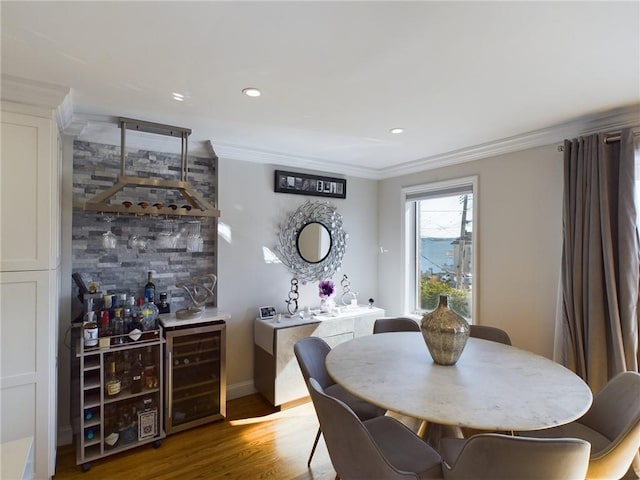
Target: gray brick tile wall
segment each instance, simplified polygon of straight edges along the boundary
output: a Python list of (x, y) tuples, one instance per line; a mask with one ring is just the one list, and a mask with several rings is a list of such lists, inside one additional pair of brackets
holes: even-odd
[[(152, 270), (157, 292), (168, 291), (172, 312), (190, 304), (187, 294), (175, 285), (192, 277), (212, 273), (217, 274), (217, 219), (201, 219), (201, 235), (204, 241), (203, 253), (186, 253), (186, 238), (191, 217), (168, 219), (159, 217), (123, 215), (114, 217), (110, 225), (118, 241), (116, 250), (105, 250), (102, 245), (102, 238), (109, 225), (100, 213), (74, 210), (72, 229), (72, 270), (81, 274), (86, 284), (97, 282), (101, 290), (110, 293), (133, 293), (141, 297), (147, 278), (147, 271)], [(120, 147), (75, 140), (73, 156), (73, 201), (85, 201), (114, 185), (120, 173)], [(167, 153), (128, 149), (125, 170), (127, 176), (180, 180), (180, 155)], [(212, 204), (217, 206), (217, 159), (190, 156), (188, 163), (188, 182)], [(125, 188), (111, 199), (111, 203), (120, 203), (127, 200), (136, 204), (142, 200), (151, 204), (158, 202), (165, 204), (175, 203), (180, 206), (186, 203), (179, 192), (141, 187), (143, 188)], [(170, 222), (176, 230), (187, 228), (175, 249), (156, 248), (156, 237)], [(148, 247), (145, 251), (127, 246), (131, 234), (146, 240)], [(210, 304), (217, 305), (217, 296)]]

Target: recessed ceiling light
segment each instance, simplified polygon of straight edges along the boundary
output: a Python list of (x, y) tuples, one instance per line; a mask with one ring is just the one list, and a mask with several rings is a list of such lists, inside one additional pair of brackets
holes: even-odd
[(257, 97), (261, 95), (261, 91), (259, 89), (251, 87), (247, 87), (249, 88), (245, 88), (241, 91), (246, 95), (252, 97)]
[(179, 93), (173, 92), (172, 95), (174, 100), (182, 102), (185, 98), (184, 95)]
[(394, 134), (398, 134), (403, 133), (404, 129), (402, 128), (393, 128), (389, 130), (391, 131), (390, 132)]

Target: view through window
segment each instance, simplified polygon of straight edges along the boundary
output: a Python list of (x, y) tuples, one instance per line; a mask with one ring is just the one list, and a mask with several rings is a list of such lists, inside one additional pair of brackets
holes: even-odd
[(445, 294), (449, 296), (449, 305), (456, 312), (470, 320), (473, 316), (474, 266), (473, 252), (474, 238), (473, 234), (474, 218), (474, 181), (456, 185), (428, 185), (407, 194), (407, 205), (414, 220), (409, 223), (408, 233), (415, 241), (409, 262), (414, 264), (407, 266), (416, 273), (413, 280), (415, 291), (415, 308), (419, 311), (429, 311), (435, 309), (440, 295)]

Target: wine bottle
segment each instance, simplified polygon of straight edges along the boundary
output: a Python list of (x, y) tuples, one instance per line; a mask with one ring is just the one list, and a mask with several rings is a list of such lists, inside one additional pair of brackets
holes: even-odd
[(144, 295), (147, 300), (153, 303), (155, 299), (155, 284), (153, 283), (152, 272), (153, 271), (148, 271), (148, 280), (144, 288)]
[(131, 368), (131, 393), (140, 393), (142, 390), (144, 382), (143, 368), (142, 361), (140, 352), (137, 357)]

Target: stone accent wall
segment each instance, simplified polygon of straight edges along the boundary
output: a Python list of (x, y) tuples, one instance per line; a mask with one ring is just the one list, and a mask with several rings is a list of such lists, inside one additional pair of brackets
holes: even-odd
[[(204, 240), (203, 253), (186, 253), (186, 240), (189, 229), (188, 222), (196, 220), (192, 217), (171, 218), (127, 215), (114, 216), (110, 226), (118, 241), (116, 250), (108, 250), (102, 247), (102, 238), (109, 226), (101, 213), (74, 210), (72, 232), (73, 273), (79, 272), (88, 286), (90, 282), (97, 282), (101, 290), (110, 293), (126, 293), (142, 297), (148, 271), (153, 271), (157, 294), (167, 291), (172, 311), (191, 304), (185, 291), (175, 287), (175, 283), (185, 281), (194, 276), (212, 273), (217, 274), (217, 218), (201, 219), (201, 235)], [(73, 156), (73, 201), (85, 201), (115, 184), (120, 173), (120, 147), (75, 140)], [(180, 155), (149, 151), (128, 149), (124, 174), (131, 176), (179, 180), (181, 167)], [(217, 206), (217, 159), (190, 156), (188, 163), (188, 182), (212, 204)], [(111, 199), (111, 203), (147, 201), (150, 206), (159, 201), (166, 205), (175, 203), (180, 207), (186, 203), (178, 191), (143, 188), (125, 188)], [(156, 249), (156, 236), (170, 224), (177, 230), (187, 228), (178, 242), (176, 249)], [(146, 250), (128, 247), (128, 240), (133, 234), (147, 242)], [(217, 296), (211, 304), (217, 306)]]

